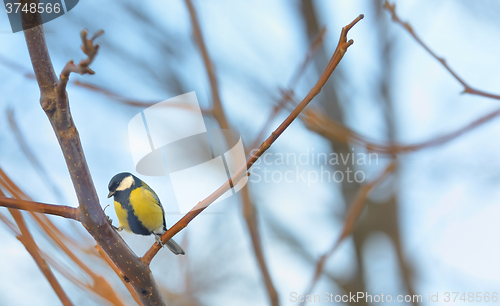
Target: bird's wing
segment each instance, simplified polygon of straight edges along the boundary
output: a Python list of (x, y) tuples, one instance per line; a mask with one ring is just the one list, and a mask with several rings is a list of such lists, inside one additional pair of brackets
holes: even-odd
[(159, 198), (152, 188), (149, 187), (145, 182), (141, 181), (144, 189), (145, 191), (150, 193), (152, 197), (156, 200), (157, 205), (159, 205), (162, 211), (163, 219), (163, 228), (166, 232), (166, 227), (165, 214), (164, 209), (161, 203)]
[(162, 206), (159, 198), (155, 192), (144, 182), (142, 182), (143, 187), (145, 191), (149, 192), (154, 199), (155, 199), (159, 206)]

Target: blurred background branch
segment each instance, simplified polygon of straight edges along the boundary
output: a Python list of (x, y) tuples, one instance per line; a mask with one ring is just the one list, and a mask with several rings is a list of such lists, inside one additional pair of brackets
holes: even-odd
[(449, 66), (444, 58), (440, 57), (433, 52), (420, 38), (415, 32), (409, 23), (402, 21), (396, 13), (396, 4), (391, 4), (385, 0), (383, 8), (390, 12), (393, 21), (403, 27), (415, 40), (419, 44), (447, 70), (464, 88), (463, 93), (467, 93), (485, 97), (500, 100), (500, 95), (485, 92), (474, 88), (469, 85)]

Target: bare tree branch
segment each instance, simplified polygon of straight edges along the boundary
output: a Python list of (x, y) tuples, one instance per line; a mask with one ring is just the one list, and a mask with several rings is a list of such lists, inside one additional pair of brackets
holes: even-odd
[(279, 297), (274, 285), (268, 268), (266, 263), (262, 246), (258, 223), (256, 208), (250, 198), (249, 189), (247, 184), (245, 187), (240, 190), (243, 204), (243, 214), (247, 225), (255, 255), (263, 276), (266, 289), (267, 289), (271, 305), (280, 305), (279, 301)]
[(209, 80), (212, 96), (213, 103), (212, 108), (212, 112), (214, 117), (219, 123), (222, 129), (229, 129), (229, 124), (225, 115), (223, 107), (221, 102), (217, 78), (215, 75), (214, 68), (210, 59), (206, 45), (202, 34), (197, 15), (196, 11), (191, 1), (192, 0), (185, 0), (187, 6), (189, 11), (194, 35), (197, 43), (201, 51), (206, 70)]
[[(41, 95), (40, 102), (50, 121), (62, 150), (79, 203), (79, 219), (87, 230), (129, 280), (139, 296), (144, 305), (165, 305), (161, 295), (148, 266), (143, 263), (109, 224), (100, 204), (83, 151), (77, 130), (72, 119), (65, 88), (67, 82), (68, 70), (63, 70), (60, 84), (57, 80), (47, 48), (42, 25), (24, 31), (26, 42)], [(88, 66), (97, 51), (97, 47), (93, 45), (93, 38), (87, 41), (85, 32), (81, 34), (84, 41), (83, 51), (88, 54), (88, 59), (79, 64), (83, 67)], [(23, 22), (31, 24), (40, 16), (36, 14), (25, 14)], [(70, 72), (74, 70), (70, 68)]]
[[(117, 93), (94, 84), (93, 84), (76, 80), (71, 83), (79, 87), (86, 89), (90, 91), (96, 92), (106, 96), (109, 98), (128, 106), (139, 107), (146, 108), (155, 105), (162, 101), (157, 101), (141, 100), (129, 98)], [(168, 105), (161, 105), (167, 107), (173, 107), (191, 110), (193, 111), (198, 110), (188, 105), (181, 103), (168, 103)], [(202, 114), (212, 115), (211, 110), (203, 109), (201, 109)]]
[(11, 109), (7, 109), (7, 115), (10, 127), (21, 149), (40, 177), (44, 183), (49, 187), (60, 202), (64, 202), (64, 197), (61, 192), (59, 188), (51, 178), (49, 174), (35, 154), (34, 154), (19, 127), (15, 119), (14, 110), (10, 108)]
[[(59, 266), (56, 267), (63, 275), (76, 284), (90, 291), (94, 294), (109, 301), (114, 305), (122, 305), (124, 304), (119, 297), (117, 293), (106, 279), (101, 275), (100, 275), (98, 270), (83, 262), (77, 255), (75, 249), (70, 247), (71, 245), (66, 243), (67, 237), (60, 232), (53, 224), (43, 222), (47, 220), (46, 215), (31, 213), (32, 217), (50, 238), (59, 248), (63, 252), (67, 255), (71, 262), (81, 269), (91, 281), (89, 282), (80, 280), (69, 273), (61, 271)], [(54, 261), (52, 258), (48, 257), (48, 261), (50, 259)]]
[(66, 100), (66, 96), (65, 92), (70, 73), (77, 73), (81, 75), (86, 74), (96, 74), (89, 66), (94, 59), (99, 49), (99, 45), (92, 44), (94, 40), (105, 32), (101, 30), (94, 35), (91, 39), (87, 39), (87, 32), (83, 29), (80, 34), (81, 35), (82, 43), (81, 49), (88, 57), (84, 59), (77, 65), (71, 60), (66, 64), (61, 73), (57, 87), (57, 92), (64, 95), (61, 98), (61, 102)]
[(306, 110), (301, 118), (309, 129), (318, 133), (330, 139), (334, 139), (346, 143), (350, 142), (364, 147), (370, 151), (388, 155), (409, 153), (436, 146), (449, 142), (471, 131), (500, 116), (500, 109), (487, 114), (475, 120), (461, 128), (443, 135), (418, 143), (406, 145), (395, 143), (377, 143), (330, 119), (320, 113), (318, 110)]
[(51, 257), (47, 257), (47, 260), (50, 264), (55, 269), (70, 281), (77, 286), (85, 291), (87, 291), (107, 301), (112, 305), (117, 306), (123, 306), (127, 305), (119, 297), (108, 282), (101, 276), (93, 277), (91, 283), (78, 277), (73, 274), (70, 269), (61, 262)]
[[(113, 100), (129, 106), (146, 108), (154, 105), (162, 101), (145, 100), (135, 99), (124, 96), (118, 93), (95, 84), (78, 80), (74, 80), (72, 81), (68, 81), (68, 84), (72, 84), (76, 86), (87, 90), (93, 92), (98, 93), (107, 97)], [(0, 63), (12, 69), (16, 72), (21, 73), (27, 78), (31, 80), (35, 80), (35, 75), (20, 65), (6, 58), (3, 58), (0, 54)], [(170, 103), (164, 107), (173, 107), (194, 110), (196, 109), (181, 103)], [(202, 114), (212, 115), (212, 111), (207, 109), (201, 109)]]
[(295, 88), (300, 78), (304, 74), (305, 70), (318, 49), (323, 42), (324, 36), (326, 32), (326, 28), (324, 26), (313, 41), (309, 48), (305, 58), (301, 65), (297, 69), (293, 75), (288, 85), (288, 89), (280, 91), (282, 96), (278, 104), (274, 106), (272, 111), (258, 134), (250, 146), (250, 148), (256, 147), (262, 139), (273, 121), (276, 117), (280, 110), (286, 106), (286, 105), (291, 99), (293, 95), (293, 88)]
[(10, 198), (0, 196), (0, 206), (7, 207), (13, 209), (18, 209), (33, 212), (43, 213), (58, 216), (79, 221), (78, 218), (78, 208), (70, 207), (71, 206), (57, 205), (49, 204), (24, 200), (20, 199)]
[(9, 210), (20, 229), (21, 235), (17, 237), (19, 240), (25, 247), (28, 252), (33, 258), (40, 269), (48, 281), (58, 297), (61, 301), (63, 305), (68, 306), (73, 304), (63, 289), (45, 260), (27, 227), (21, 212), (18, 210), (9, 208)]
[[(63, 305), (68, 306), (73, 305), (47, 263), (42, 255), (27, 226), (21, 212), (16, 209), (8, 208), (17, 225), (18, 229), (17, 231), (13, 223), (3, 218), (1, 218), (9, 227), (16, 234), (17, 238), (24, 246), (46, 278)], [(0, 197), (5, 197), (5, 194), (0, 187)]]
[(411, 36), (433, 57), (441, 63), (446, 70), (464, 87), (464, 91), (461, 93), (467, 93), (500, 100), (500, 95), (493, 94), (480, 90), (474, 88), (467, 84), (453, 69), (447, 64), (445, 59), (435, 54), (416, 34), (412, 28), (409, 23), (402, 21), (398, 16), (395, 11), (395, 4), (391, 4), (386, 0), (383, 7), (390, 12), (392, 17), (393, 21), (401, 25), (404, 29), (408, 31)]
[(0, 221), (2, 221), (12, 232), (15, 236), (17, 236), (21, 235), (20, 231), (19, 230), (13, 222), (6, 216), (2, 213), (0, 213)]

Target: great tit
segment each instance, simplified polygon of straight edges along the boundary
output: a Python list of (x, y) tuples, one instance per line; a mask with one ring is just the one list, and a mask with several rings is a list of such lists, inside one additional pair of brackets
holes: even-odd
[[(114, 203), (115, 211), (119, 221), (118, 231), (123, 229), (130, 232), (141, 235), (149, 235), (154, 234), (157, 242), (161, 244), (160, 236), (167, 231), (164, 210), (156, 193), (144, 182), (130, 173), (124, 172), (114, 176), (109, 183), (108, 187), (109, 191), (108, 198), (114, 195)], [(166, 242), (166, 246), (176, 255), (185, 254), (182, 248), (172, 239)]]

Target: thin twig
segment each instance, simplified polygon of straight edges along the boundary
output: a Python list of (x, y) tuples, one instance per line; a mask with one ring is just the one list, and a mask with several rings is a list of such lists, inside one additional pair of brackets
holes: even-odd
[[(261, 270), (268, 293), (270, 299), (271, 305), (279, 305), (279, 298), (276, 290), (273, 284), (264, 256), (261, 242), (260, 233), (258, 229), (256, 208), (250, 197), (249, 188), (247, 183), (240, 192), (243, 204), (243, 213), (248, 229), (252, 243), (254, 252)], [(278, 104), (274, 106), (272, 111), (259, 133), (255, 138), (250, 147), (251, 148), (258, 146), (269, 127), (279, 112), (290, 100), (293, 91), (304, 72), (323, 40), (327, 28), (322, 28), (310, 46), (304, 60), (294, 73), (288, 85), (288, 90), (281, 91), (282, 97)]]
[(10, 179), (4, 171), (0, 167), (0, 187), (4, 187), (14, 198), (9, 198), (4, 196), (0, 196), (0, 206), (16, 209), (19, 209), (28, 211), (37, 212), (55, 215), (79, 221), (78, 218), (79, 212), (78, 208), (68, 206), (49, 204), (31, 201), (27, 195), (22, 192), (18, 186)]
[[(88, 253), (88, 246), (84, 244), (86, 243), (88, 244), (94, 242), (86, 237), (86, 235), (84, 239), (77, 239), (81, 237), (76, 237), (76, 234), (80, 234), (75, 231), (71, 231), (69, 237), (66, 230), (63, 232), (50, 220), (46, 214), (43, 214), (30, 212), (37, 224), (46, 234), (49, 229), (57, 236), (64, 241), (65, 244), (72, 249), (78, 249), (84, 252)], [(95, 252), (91, 255), (97, 255)]]
[(68, 206), (60, 205), (56, 205), (18, 199), (5, 197), (0, 197), (0, 206), (9, 208), (13, 209), (17, 209), (47, 214), (59, 216), (66, 218), (75, 220), (79, 221), (78, 218), (78, 208)]
[[(252, 155), (247, 161), (246, 165), (240, 168), (234, 176), (205, 199), (199, 203), (164, 234), (162, 236), (162, 241), (165, 242), (171, 239), (177, 233), (187, 226), (192, 219), (193, 219), (207, 207), (213, 203), (218, 198), (230, 189), (230, 182), (237, 184), (246, 174), (248, 170), (290, 125), (316, 95), (319, 93), (326, 82), (343, 57), (349, 46), (353, 44), (353, 40), (347, 41), (347, 32), (365, 16), (359, 15), (356, 19), (347, 26), (343, 27), (337, 47), (330, 61), (325, 70), (316, 84), (297, 107), (285, 120), (261, 145)], [(154, 244), (145, 254), (142, 259), (144, 263), (148, 265), (161, 248), (158, 244)]]
[(493, 94), (480, 90), (473, 88), (469, 85), (447, 64), (445, 59), (435, 54), (416, 34), (410, 25), (410, 24), (401, 20), (396, 13), (395, 8), (395, 4), (391, 4), (386, 0), (383, 7), (390, 12), (392, 17), (393, 21), (401, 25), (405, 29), (406, 29), (411, 36), (433, 57), (440, 62), (445, 69), (464, 87), (463, 93), (467, 93), (500, 100), (500, 95)]
[[(305, 296), (311, 294), (322, 273), (325, 264), (328, 259), (336, 250), (342, 241), (351, 234), (355, 224), (365, 205), (366, 199), (370, 192), (376, 186), (385, 179), (386, 176), (394, 170), (396, 166), (396, 162), (392, 161), (386, 168), (376, 179), (362, 186), (358, 191), (346, 214), (344, 225), (341, 234), (329, 250), (325, 254), (321, 256), (317, 263), (314, 275), (306, 292)], [(304, 305), (304, 302), (300, 304)]]
[(219, 122), (221, 129), (229, 129), (229, 125), (223, 109), (220, 97), (218, 82), (214, 72), (214, 68), (209, 55), (201, 30), (196, 11), (191, 1), (192, 0), (185, 0), (187, 6), (189, 11), (190, 16), (193, 29), (193, 33), (196, 41), (200, 49), (202, 55), (206, 70), (209, 80), (212, 96), (212, 110), (214, 118)]
[(124, 303), (125, 299), (121, 299), (114, 290), (111, 286), (103, 277), (99, 276), (90, 282), (87, 281), (81, 278), (76, 277), (71, 271), (70, 267), (64, 265), (62, 261), (56, 260), (50, 257), (47, 257), (47, 260), (51, 266), (66, 278), (72, 283), (77, 286), (83, 290), (95, 295), (109, 302), (109, 304), (116, 306), (123, 306), (128, 305)]
[(323, 115), (319, 112), (315, 110), (307, 110), (301, 118), (309, 129), (318, 133), (330, 139), (334, 139), (346, 143), (353, 143), (364, 147), (369, 151), (388, 155), (399, 154), (404, 154), (413, 152), (443, 144), (453, 140), (475, 129), (500, 116), (500, 108), (475, 120), (461, 128), (443, 135), (419, 143), (406, 145), (394, 143), (380, 144), (369, 140), (365, 137), (338, 123)]
[(24, 77), (25, 77), (32, 80), (36, 80), (34, 73), (25, 68), (24, 66), (14, 62), (11, 60), (2, 56), (0, 56), (0, 63), (4, 65), (18, 73), (22, 73)]
[(323, 43), (326, 32), (326, 27), (322, 27), (312, 42), (301, 65), (297, 69), (293, 75), (287, 87), (291, 89), (296, 87), (300, 79), (304, 74), (307, 67), (311, 61), (314, 57), (319, 48)]
[(94, 59), (99, 49), (99, 45), (94, 45), (94, 40), (105, 32), (101, 30), (99, 31), (90, 39), (87, 39), (87, 30), (82, 30), (80, 34), (81, 35), (82, 43), (81, 49), (87, 56), (87, 58), (80, 61), (81, 62), (77, 65), (74, 64), (73, 60), (70, 60), (65, 66), (62, 71), (60, 75), (59, 82), (57, 85), (57, 91), (61, 93), (65, 92), (70, 73), (77, 73), (81, 75), (86, 74), (96, 74), (89, 66)]
[(0, 186), (3, 186), (10, 194), (19, 199), (30, 200), (31, 200), (15, 183), (11, 180), (3, 170), (4, 169), (0, 168)]
[[(87, 90), (99, 93), (111, 99), (121, 103), (129, 106), (146, 108), (157, 104), (162, 101), (155, 101), (132, 99), (124, 96), (120, 94), (91, 83), (76, 80), (69, 83), (71, 83)], [(197, 111), (198, 109), (186, 104), (182, 103), (177, 103), (173, 102), (166, 104), (159, 104), (163, 107), (172, 107), (184, 109), (193, 111)], [(202, 114), (206, 114), (208, 115), (212, 114), (213, 111), (202, 108), (201, 110)]]
[(71, 72), (81, 74), (79, 75), (88, 74), (96, 74), (89, 66), (94, 59), (99, 49), (99, 45), (94, 45), (93, 40), (104, 33), (102, 30), (96, 33), (91, 39), (87, 39), (87, 32), (83, 29), (80, 34), (81, 35), (82, 43), (81, 49), (87, 56), (87, 58), (83, 60), (77, 65), (71, 60), (66, 64), (61, 73), (55, 88), (58, 119), (58, 123), (62, 128), (69, 129), (74, 126), (69, 109), (69, 101), (67, 95), (66, 89), (69, 78)]
[[(84, 283), (81, 281), (77, 281), (76, 284), (84, 284), (84, 287), (90, 290), (97, 295), (111, 302), (115, 305), (123, 305), (116, 292), (106, 279), (92, 270), (92, 268), (79, 259), (74, 250), (70, 248), (68, 244), (63, 241), (59, 231), (54, 228), (47, 225), (42, 220), (45, 215), (42, 215), (31, 213), (31, 215), (48, 236), (59, 248), (59, 249), (65, 253), (74, 265), (79, 267), (92, 281), (90, 284)], [(77, 278), (69, 277), (73, 281)], [(68, 278), (67, 274), (64, 275)]]
[(269, 270), (266, 263), (262, 246), (258, 224), (256, 208), (250, 198), (249, 189), (247, 183), (240, 191), (242, 199), (243, 205), (243, 214), (249, 231), (252, 244), (255, 255), (263, 276), (264, 280), (268, 293), (271, 305), (279, 305), (279, 299), (278, 294), (273, 283)]
[(19, 236), (21, 234), (19, 230), (13, 222), (6, 216), (2, 213), (0, 211), (0, 221), (2, 221), (12, 232), (15, 236)]
[(44, 183), (51, 189), (53, 193), (61, 203), (64, 202), (64, 197), (60, 190), (51, 178), (48, 172), (37, 157), (33, 152), (20, 129), (15, 118), (13, 108), (7, 109), (7, 114), (9, 125), (21, 149), (40, 177)]
[(19, 241), (23, 244), (28, 252), (33, 258), (36, 263), (48, 281), (58, 297), (61, 301), (63, 305), (68, 306), (73, 304), (61, 286), (59, 282), (53, 273), (51, 269), (41, 254), (39, 249), (27, 227), (21, 212), (15, 209), (9, 209), (10, 214), (11, 213), (21, 232), (21, 235), (17, 237)]
[(278, 104), (274, 106), (272, 111), (258, 134), (252, 143), (249, 147), (252, 148), (256, 147), (262, 140), (269, 127), (281, 109), (285, 107), (290, 100), (293, 95), (293, 88), (295, 88), (301, 76), (303, 76), (306, 69), (308, 65), (311, 61), (319, 47), (323, 42), (324, 36), (327, 28), (323, 27), (313, 41), (310, 46), (304, 60), (294, 73), (288, 85), (287, 90), (281, 90), (281, 98)]
[[(8, 208), (17, 225), (18, 229), (17, 231), (12, 222), (1, 219), (13, 230), (18, 239), (24, 246), (46, 278), (63, 305), (68, 306), (73, 305), (47, 263), (41, 253), (28, 228), (27, 227), (21, 212), (16, 209)], [(5, 194), (0, 187), (0, 196), (5, 198)]]
[(113, 270), (116, 273), (127, 289), (136, 303), (141, 306), (143, 305), (134, 289), (131, 285), (127, 278), (123, 274), (109, 257), (102, 249), (99, 245), (96, 245), (95, 248), (100, 256), (104, 259), (104, 260)]
[(93, 279), (97, 278), (94, 272), (76, 256), (75, 252), (66, 244), (64, 243), (54, 230), (42, 222), (39, 215), (32, 213), (32, 216), (35, 220), (40, 226), (51, 240), (59, 247), (61, 251), (65, 253), (71, 260), (75, 264)]
[(108, 97), (109, 98), (122, 103), (126, 105), (140, 107), (144, 107), (146, 108), (154, 105), (162, 101), (146, 101), (127, 98), (122, 95), (94, 84), (77, 80), (70, 82), (79, 87), (86, 89), (90, 91), (96, 92)]
[[(145, 108), (158, 104), (160, 101), (133, 99), (120, 94), (95, 84), (78, 80), (69, 80), (68, 83), (92, 92), (98, 93), (103, 95), (113, 100), (129, 106)], [(27, 69), (20, 65), (8, 59), (4, 58), (0, 55), (0, 63), (12, 69), (16, 72), (21, 73), (27, 78), (31, 80), (35, 80), (35, 75)], [(164, 107), (172, 107), (185, 109), (190, 110), (197, 111), (197, 109), (193, 108), (182, 103), (170, 103), (167, 105), (161, 105)], [(201, 110), (202, 114), (208, 115), (212, 115), (212, 110), (202, 108)]]

